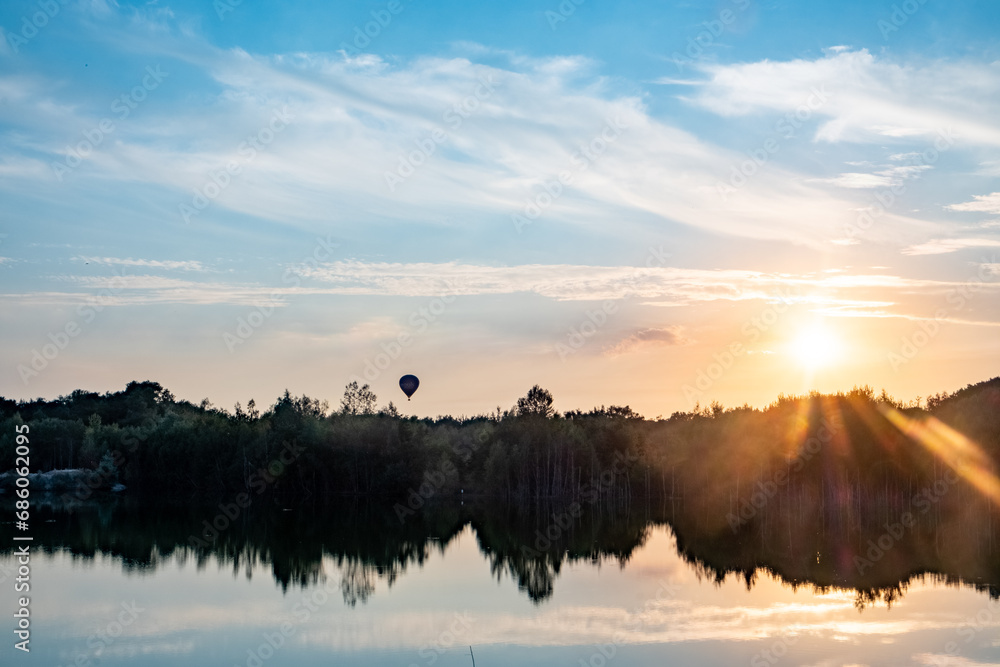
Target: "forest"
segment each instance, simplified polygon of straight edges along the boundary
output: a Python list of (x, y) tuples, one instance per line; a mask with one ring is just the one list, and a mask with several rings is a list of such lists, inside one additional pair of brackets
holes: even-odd
[[(919, 492), (946, 482), (994, 503), (1000, 500), (997, 465), (1000, 460), (1000, 377), (908, 406), (867, 386), (832, 395), (781, 396), (765, 408), (709, 406), (655, 420), (645, 419), (625, 405), (556, 413), (551, 393), (536, 385), (507, 410), (468, 418), (403, 418), (392, 403), (380, 408), (369, 386), (349, 383), (337, 408), (313, 398), (285, 393), (262, 412), (254, 402), (228, 410), (181, 400), (155, 381), (131, 382), (121, 391), (101, 394), (79, 390), (53, 400), (14, 401), (0, 398), (0, 460), (14, 467), (16, 426), (29, 425), (33, 494), (45, 491), (78, 501), (113, 492), (155, 500), (204, 501), (276, 499), (317, 503), (336, 498), (370, 496), (394, 501), (400, 519), (430, 503), (453, 498), (487, 498), (514, 504), (544, 499), (568, 507), (625, 505), (638, 498), (682, 498), (715, 528), (741, 532), (767, 521), (763, 506), (819, 512), (820, 518), (863, 514), (872, 521), (924, 506)], [(934, 506), (959, 511), (962, 494), (949, 493)], [(0, 491), (12, 487), (13, 472), (0, 475)]]

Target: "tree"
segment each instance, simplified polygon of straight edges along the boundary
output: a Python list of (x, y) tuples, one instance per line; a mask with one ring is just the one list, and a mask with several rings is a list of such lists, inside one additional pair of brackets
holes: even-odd
[(401, 414), (392, 401), (390, 401), (388, 405), (379, 411), (379, 415), (384, 416), (395, 418), (399, 418), (402, 416)]
[(377, 397), (368, 384), (359, 387), (358, 381), (353, 381), (346, 385), (344, 394), (341, 403), (341, 413), (347, 415), (368, 415), (375, 414), (376, 410)]
[(623, 406), (615, 406), (613, 405), (608, 407), (605, 414), (611, 418), (626, 419), (636, 419), (640, 420), (643, 419), (641, 415), (632, 410), (629, 405)]
[(517, 402), (516, 411), (519, 416), (535, 415), (547, 418), (551, 417), (556, 413), (552, 407), (553, 399), (552, 394), (538, 385), (534, 385), (529, 391), (525, 397), (520, 398)]

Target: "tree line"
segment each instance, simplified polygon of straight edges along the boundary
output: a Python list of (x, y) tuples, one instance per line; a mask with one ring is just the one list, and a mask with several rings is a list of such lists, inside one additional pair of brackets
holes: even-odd
[(14, 401), (0, 398), (0, 460), (14, 464), (15, 425), (30, 425), (32, 471), (85, 470), (87, 475), (48, 476), (54, 491), (82, 499), (123, 485), (129, 494), (176, 500), (232, 498), (235, 494), (314, 500), (344, 496), (383, 496), (401, 500), (405, 509), (416, 512), (424, 503), (456, 496), (484, 496), (517, 503), (546, 498), (596, 505), (620, 504), (637, 497), (673, 497), (700, 504), (728, 530), (753, 526), (758, 517), (753, 502), (788, 502), (796, 494), (814, 497), (820, 505), (850, 489), (859, 507), (876, 507), (888, 515), (909, 502), (916, 490), (940, 478), (949, 464), (941, 443), (950, 438), (971, 442), (981, 455), (973, 461), (982, 475), (995, 477), (1000, 454), (1000, 377), (952, 393), (935, 395), (926, 407), (905, 405), (866, 386), (832, 395), (782, 396), (765, 408), (708, 406), (649, 421), (624, 405), (556, 413), (551, 393), (536, 385), (510, 409), (467, 418), (404, 418), (392, 403), (380, 408), (369, 385), (348, 384), (337, 409), (315, 398), (285, 393), (263, 411), (252, 401), (229, 410), (180, 400), (156, 381), (131, 382), (121, 391), (101, 394), (79, 390), (53, 400)]

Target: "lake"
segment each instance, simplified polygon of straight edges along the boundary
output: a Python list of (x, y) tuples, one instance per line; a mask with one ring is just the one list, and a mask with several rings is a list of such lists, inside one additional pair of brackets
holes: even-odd
[[(789, 535), (787, 544), (770, 543), (756, 565), (744, 566), (744, 548), (712, 552), (727, 565), (701, 558), (692, 545), (705, 537), (679, 539), (676, 507), (559, 508), (499, 509), (455, 502), (403, 513), (398, 506), (357, 503), (331, 508), (272, 506), (239, 512), (230, 520), (216, 507), (162, 507), (122, 499), (64, 507), (56, 503), (35, 507), (31, 570), (31, 658), (13, 648), (15, 558), (10, 550), (12, 526), (4, 523), (0, 571), (5, 623), (2, 664), (110, 665), (357, 665), (414, 667), (474, 665), (631, 665), (975, 665), (1000, 663), (1000, 603), (989, 595), (998, 589), (974, 573), (999, 561), (990, 526), (959, 549), (963, 559), (983, 560), (938, 571), (911, 562), (912, 573), (886, 585), (854, 587), (829, 584), (823, 577), (847, 577), (856, 563), (822, 568), (838, 554), (829, 527), (820, 532), (829, 545), (805, 556), (798, 549), (812, 549), (814, 536)], [(877, 561), (899, 564), (920, 551), (908, 539), (945, 552), (955, 546), (919, 527), (897, 538)]]

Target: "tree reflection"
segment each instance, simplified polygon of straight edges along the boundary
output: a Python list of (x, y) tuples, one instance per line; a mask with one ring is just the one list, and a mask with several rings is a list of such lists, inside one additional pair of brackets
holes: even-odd
[[(421, 567), (434, 553), (443, 553), (462, 531), (470, 529), (493, 576), (500, 582), (507, 577), (536, 605), (551, 598), (564, 565), (579, 563), (625, 567), (656, 526), (668, 526), (675, 538), (677, 552), (699, 577), (718, 585), (734, 577), (751, 589), (762, 577), (775, 578), (794, 589), (806, 585), (821, 593), (836, 589), (853, 589), (859, 610), (878, 603), (891, 606), (901, 599), (912, 582), (926, 579), (954, 586), (967, 586), (1000, 597), (1000, 561), (996, 536), (997, 516), (971, 496), (963, 501), (965, 510), (959, 517), (928, 513), (903, 533), (875, 517), (821, 522), (809, 507), (808, 490), (791, 489), (736, 532), (720, 527), (697, 498), (669, 499), (640, 511), (628, 504), (587, 506), (572, 514), (562, 505), (500, 506), (473, 503), (429, 505), (402, 521), (389, 505), (359, 501), (331, 507), (252, 507), (213, 539), (206, 539), (202, 527), (214, 508), (145, 505), (126, 499), (70, 505), (39, 503), (35, 511), (35, 545), (46, 553), (65, 552), (86, 561), (100, 555), (116, 559), (128, 575), (149, 572), (173, 560), (183, 564), (191, 558), (199, 569), (215, 563), (247, 577), (266, 570), (281, 589), (314, 587), (337, 575), (346, 606), (364, 605), (382, 584), (389, 588), (412, 566)], [(0, 554), (11, 554), (11, 546), (3, 546)], [(0, 535), (0, 545), (14, 543)], [(0, 532), (11, 532), (6, 523)]]

